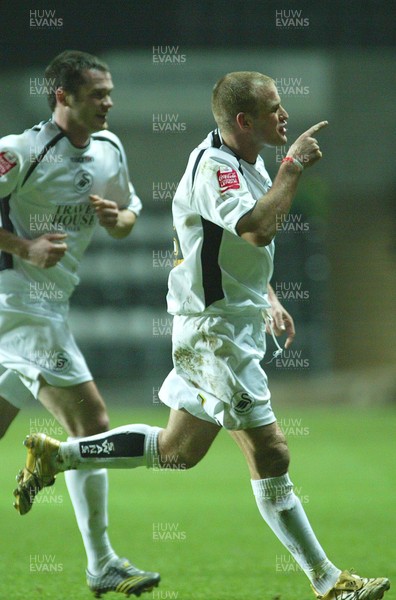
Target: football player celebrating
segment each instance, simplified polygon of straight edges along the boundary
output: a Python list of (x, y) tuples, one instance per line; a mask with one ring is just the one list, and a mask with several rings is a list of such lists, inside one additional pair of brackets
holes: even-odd
[[(123, 238), (130, 233), (141, 210), (141, 203), (129, 179), (126, 157), (120, 140), (107, 129), (107, 115), (113, 104), (111, 98), (113, 84), (109, 68), (94, 56), (78, 51), (65, 51), (52, 61), (45, 72), (52, 117), (19, 135), (8, 135), (0, 141), (0, 200), (1, 214), (0, 245), (0, 283), (2, 292), (0, 298), (0, 412), (1, 436), (5, 433), (21, 407), (37, 398), (67, 431), (70, 440), (108, 430), (109, 422), (106, 407), (84, 359), (68, 327), (68, 300), (79, 280), (76, 271), (98, 223), (114, 238)], [(158, 583), (159, 574), (138, 570), (126, 560), (117, 556), (110, 543), (107, 531), (107, 473), (103, 468), (91, 472), (73, 471), (66, 474), (66, 481), (88, 558), (87, 584), (94, 593), (114, 591), (137, 593), (148, 590)], [(18, 495), (15, 506), (22, 515), (31, 507)]]
[(312, 529), (289, 475), (289, 452), (286, 440), (272, 409), (266, 375), (260, 364), (265, 354), (265, 328), (274, 335), (287, 334), (286, 347), (291, 344), (295, 333), (292, 318), (279, 303), (269, 283), (273, 272), (274, 242), (277, 226), (288, 215), (300, 179), (304, 171), (323, 157), (316, 136), (328, 124), (325, 120), (312, 126), (291, 145), (272, 184), (259, 153), (265, 145), (282, 146), (287, 142), (287, 114), (272, 78), (256, 72), (234, 72), (223, 77), (215, 86), (212, 97), (212, 110), (218, 126), (191, 154), (173, 201), (173, 214), (180, 252), (169, 278), (168, 310), (174, 316), (173, 339), (173, 369), (162, 385), (159, 396), (171, 409), (168, 425), (164, 430), (144, 425), (129, 425), (79, 441), (61, 443), (42, 434), (27, 437), (28, 456), (18, 494), (28, 500), (42, 487), (53, 483), (56, 472), (71, 469), (88, 469), (100, 466), (133, 468), (140, 465), (187, 468), (194, 466), (206, 453), (221, 429), (226, 429), (243, 452), (250, 470), (253, 492), (261, 515), (307, 576), (317, 597), (327, 600), (378, 600), (390, 586), (387, 578), (363, 578), (335, 566), (326, 555)]

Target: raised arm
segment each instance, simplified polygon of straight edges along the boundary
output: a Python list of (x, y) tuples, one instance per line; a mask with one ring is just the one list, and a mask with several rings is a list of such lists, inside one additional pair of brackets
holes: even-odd
[(237, 227), (237, 231), (240, 236), (256, 246), (264, 246), (269, 244), (276, 234), (278, 224), (289, 212), (296, 192), (299, 179), (303, 170), (318, 161), (322, 156), (317, 140), (312, 136), (328, 124), (327, 120), (323, 121), (308, 129), (292, 144), (287, 155), (290, 160), (283, 160), (270, 191), (259, 199), (254, 209), (241, 218)]

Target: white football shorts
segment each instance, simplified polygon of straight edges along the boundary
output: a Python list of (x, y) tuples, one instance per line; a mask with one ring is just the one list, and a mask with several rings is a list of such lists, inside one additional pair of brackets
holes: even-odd
[[(52, 386), (65, 387), (89, 381), (93, 379), (83, 356), (76, 343), (67, 323), (68, 303), (60, 302), (33, 301), (25, 290), (11, 274), (1, 273), (2, 284), (6, 282), (12, 285), (2, 286), (0, 297), (0, 395), (19, 408), (26, 405), (32, 394), (37, 399), (40, 383), (40, 376)], [(3, 292), (6, 287), (7, 293)]]
[(248, 429), (270, 424), (276, 420), (271, 405), (267, 377), (260, 365), (265, 353), (265, 324), (260, 310), (255, 314), (242, 317), (228, 314), (226, 318), (216, 315), (192, 316), (175, 315), (173, 323), (173, 358), (174, 368), (166, 378), (159, 392), (159, 397), (162, 402), (173, 409), (184, 409), (197, 418), (214, 423), (230, 430)]

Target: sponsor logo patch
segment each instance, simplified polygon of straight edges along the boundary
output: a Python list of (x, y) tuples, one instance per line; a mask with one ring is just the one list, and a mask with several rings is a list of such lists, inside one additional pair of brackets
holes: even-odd
[(223, 167), (217, 171), (217, 176), (220, 188), (221, 193), (225, 192), (232, 189), (240, 189), (240, 184), (239, 179), (237, 171), (229, 167)]
[(95, 159), (91, 156), (73, 156), (69, 158), (73, 162), (78, 163), (82, 163), (93, 162), (94, 160)]
[(8, 173), (12, 168), (16, 166), (17, 162), (17, 157), (12, 153), (8, 151), (4, 151), (6, 152), (0, 152), (0, 176), (2, 176)]

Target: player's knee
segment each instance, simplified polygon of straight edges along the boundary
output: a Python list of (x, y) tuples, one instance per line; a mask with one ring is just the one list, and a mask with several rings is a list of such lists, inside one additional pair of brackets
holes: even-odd
[(166, 454), (161, 453), (160, 459), (161, 467), (165, 469), (185, 470), (193, 468), (199, 462), (201, 457), (187, 453), (183, 452), (175, 452)]
[(270, 476), (274, 477), (282, 475), (287, 472), (289, 467), (290, 461), (290, 453), (286, 443), (285, 442), (281, 442), (272, 449), (270, 456), (269, 464)]
[(110, 426), (109, 418), (106, 411), (103, 411), (96, 415), (95, 419), (87, 425), (87, 426), (90, 431), (84, 435), (93, 435), (101, 433), (109, 430)]
[(160, 437), (159, 442), (159, 449), (160, 461), (162, 468), (185, 470), (193, 468), (200, 461), (204, 453), (198, 452), (196, 448), (192, 448), (177, 444), (166, 443), (166, 441)]
[(92, 414), (90, 419), (81, 419), (77, 420), (72, 423), (69, 423), (69, 429), (68, 434), (74, 437), (85, 437), (98, 434), (109, 430), (110, 427), (109, 418), (106, 411), (99, 411), (99, 412)]
[(189, 454), (180, 458), (182, 458), (181, 464), (183, 469), (190, 469), (196, 466), (200, 461), (202, 457), (202, 455), (193, 454)]
[(254, 461), (257, 471), (262, 478), (271, 477), (277, 477), (282, 475), (287, 472), (290, 462), (290, 455), (286, 440), (276, 436), (265, 448), (257, 450), (254, 457)]
[(182, 470), (190, 469), (197, 465), (205, 455), (208, 449), (209, 445), (196, 437), (190, 435), (180, 436), (180, 434), (171, 430), (165, 429), (160, 432), (158, 439), (158, 449), (161, 463), (163, 468), (170, 468)]
[(267, 466), (269, 477), (276, 477), (281, 475), (287, 472), (290, 462), (290, 453), (285, 440), (279, 440), (268, 448), (267, 457)]
[(4, 418), (6, 419), (0, 419), (0, 439), (2, 439), (5, 435), (13, 419), (8, 419)]

